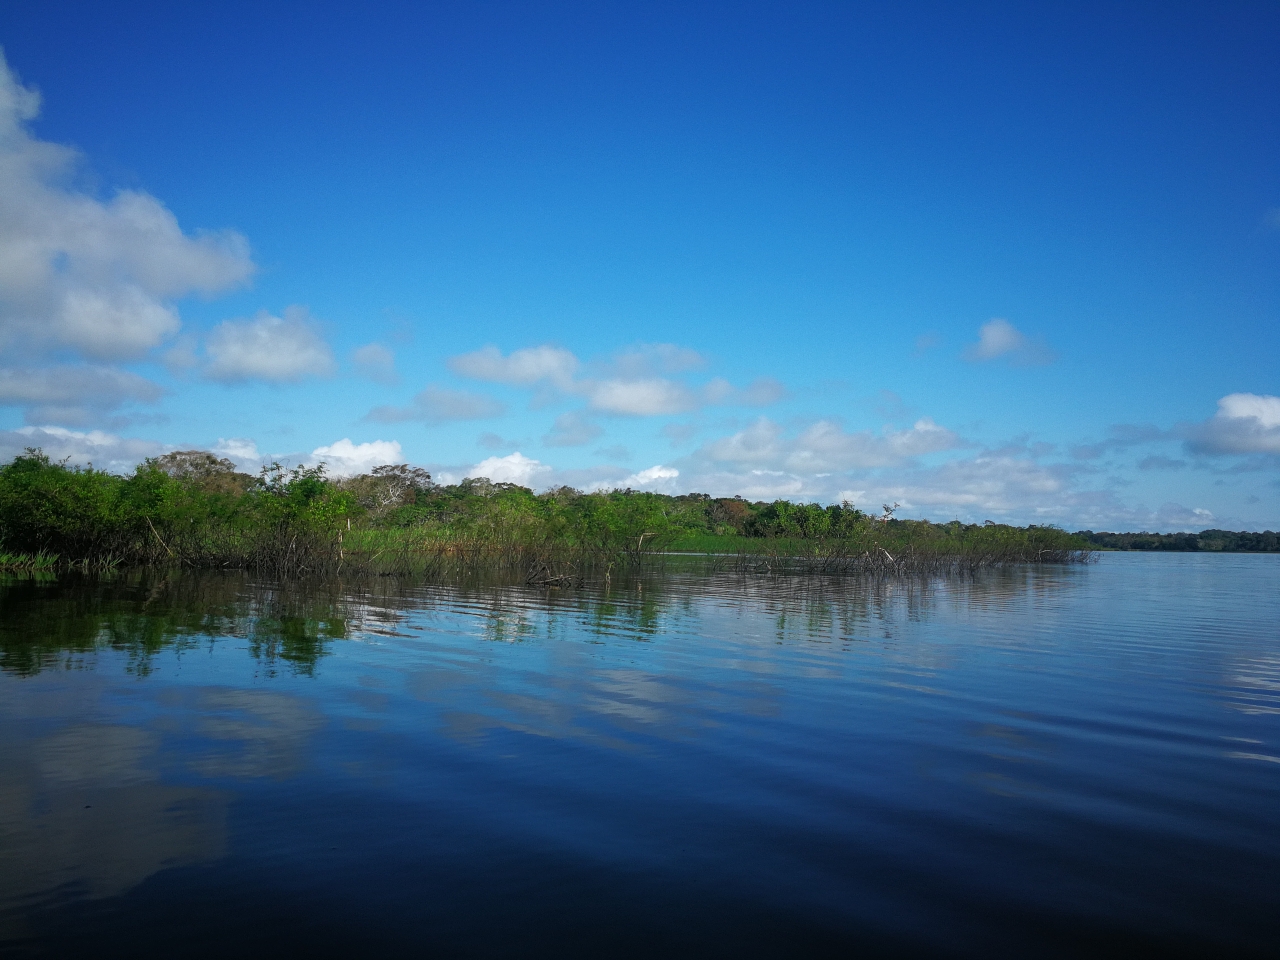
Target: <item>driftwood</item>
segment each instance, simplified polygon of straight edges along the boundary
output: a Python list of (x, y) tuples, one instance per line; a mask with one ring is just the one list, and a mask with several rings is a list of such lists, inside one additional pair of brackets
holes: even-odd
[(563, 587), (581, 586), (584, 582), (584, 578), (574, 570), (567, 573), (555, 573), (546, 561), (538, 560), (531, 566), (526, 576), (525, 583), (532, 586)]

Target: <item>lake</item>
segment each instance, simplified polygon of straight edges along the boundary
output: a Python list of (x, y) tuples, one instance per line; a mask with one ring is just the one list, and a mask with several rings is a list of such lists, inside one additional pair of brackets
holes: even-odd
[(18, 956), (921, 956), (1278, 955), (1280, 940), (1280, 555), (1103, 554), (1095, 564), (1006, 569), (963, 578), (882, 583), (715, 573), (677, 562), (655, 574), (572, 591), (493, 585), (272, 584), (237, 574), (154, 574), (105, 580), (4, 580), (0, 591), (0, 950)]

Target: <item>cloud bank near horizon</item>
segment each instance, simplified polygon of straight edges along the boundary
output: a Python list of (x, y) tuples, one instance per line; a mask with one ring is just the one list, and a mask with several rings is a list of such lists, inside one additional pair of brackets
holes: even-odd
[[(588, 490), (627, 488), (675, 494), (696, 492), (753, 499), (848, 500), (873, 510), (881, 503), (900, 503), (900, 515), (975, 522), (987, 519), (1058, 524), (1072, 528), (1199, 529), (1232, 521), (1200, 506), (1168, 501), (1153, 509), (1126, 501), (1117, 490), (1097, 485), (1098, 474), (1087, 458), (1065, 455), (1051, 445), (1016, 442), (996, 449), (978, 446), (925, 416), (908, 428), (853, 432), (828, 419), (791, 428), (762, 416), (744, 428), (709, 439), (689, 453), (671, 461), (629, 471), (610, 464), (574, 469), (560, 468), (517, 450), (466, 465), (424, 464), (444, 483), (478, 476), (541, 490), (566, 485)], [(1219, 400), (1217, 412), (1205, 421), (1164, 430), (1134, 428), (1114, 431), (1120, 448), (1178, 443), (1206, 470), (1221, 460), (1230, 463), (1280, 456), (1280, 396), (1233, 393)], [(0, 434), (0, 453), (11, 457), (25, 447), (41, 446), (54, 457), (123, 473), (142, 459), (180, 446), (124, 437), (98, 430), (82, 431), (59, 427), (31, 426)], [(298, 463), (325, 463), (331, 475), (348, 476), (403, 459), (403, 445), (396, 439), (356, 442), (346, 437), (303, 453), (265, 456), (250, 438), (221, 439), (212, 449), (252, 471), (272, 459)], [(1178, 462), (1165, 457), (1148, 469), (1179, 469)], [(566, 433), (576, 426), (561, 417), (557, 421)], [(1146, 461), (1159, 461), (1163, 455), (1148, 454)]]

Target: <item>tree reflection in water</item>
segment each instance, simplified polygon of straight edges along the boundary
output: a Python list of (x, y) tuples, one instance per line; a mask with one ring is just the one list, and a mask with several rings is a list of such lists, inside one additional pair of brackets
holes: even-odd
[(112, 577), (3, 577), (0, 583), (0, 671), (27, 677), (46, 669), (82, 669), (97, 652), (108, 650), (125, 654), (127, 671), (145, 678), (160, 650), (181, 653), (232, 638), (247, 641), (246, 650), (269, 676), (283, 668), (296, 675), (311, 675), (335, 642), (392, 631), (411, 611), (431, 607), (445, 590), (451, 603), (477, 608), (485, 618), (484, 636), (496, 642), (515, 642), (532, 636), (533, 617), (551, 623), (564, 616), (602, 635), (629, 635), (640, 641), (658, 635), (671, 620), (695, 615), (694, 607), (711, 601), (726, 609), (752, 609), (772, 617), (778, 634), (825, 640), (890, 634), (898, 611), (911, 621), (924, 619), (936, 604), (993, 604), (1053, 593), (1079, 579), (1079, 568), (1018, 567), (966, 576), (863, 580), (839, 577), (731, 575), (686, 563), (577, 590), (531, 587), (480, 577), (449, 585), (428, 585), (404, 579), (263, 581), (240, 572), (144, 571)]

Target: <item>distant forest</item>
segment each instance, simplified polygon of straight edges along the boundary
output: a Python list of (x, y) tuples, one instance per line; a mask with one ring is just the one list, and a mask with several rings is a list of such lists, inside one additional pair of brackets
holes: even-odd
[(1115, 550), (1142, 551), (1226, 552), (1280, 552), (1280, 533), (1270, 531), (1262, 532), (1237, 532), (1215, 529), (1207, 529), (1197, 533), (1121, 533), (1081, 531), (1076, 534), (1098, 548)]

